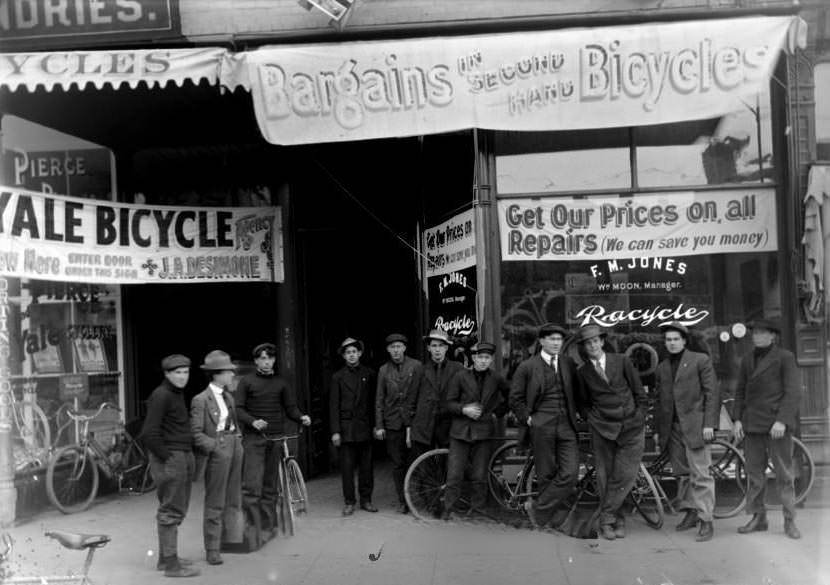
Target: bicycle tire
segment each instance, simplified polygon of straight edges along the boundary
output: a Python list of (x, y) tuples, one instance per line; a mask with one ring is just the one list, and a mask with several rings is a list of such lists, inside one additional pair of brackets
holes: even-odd
[(290, 502), (290, 496), (286, 465), (284, 461), (280, 461), (278, 468), (278, 476), (280, 492), (278, 498), (279, 527), (283, 535), (289, 536), (293, 536), (295, 532), (295, 519), (294, 510)]
[(290, 503), (296, 514), (307, 513), (308, 509), (308, 494), (306, 484), (300, 467), (297, 461), (293, 458), (289, 458), (286, 463), (288, 486), (288, 491), (290, 499)]
[[(27, 453), (40, 458), (45, 456), (51, 448), (51, 430), (49, 421), (42, 409), (36, 403), (16, 402), (14, 404), (15, 411), (14, 415), (18, 425), (18, 429), (19, 433), (17, 438), (22, 444), (24, 449)], [(30, 409), (32, 415), (30, 424), (24, 419), (24, 409)]]
[(662, 527), (664, 520), (664, 510), (661, 497), (657, 489), (653, 478), (644, 464), (641, 462), (639, 466), (639, 471), (633, 488), (629, 496), (639, 514), (651, 528), (658, 529)]
[(85, 448), (78, 445), (70, 445), (58, 450), (50, 460), (47, 468), (46, 485), (47, 495), (54, 506), (66, 515), (87, 510), (97, 495), (99, 484), (99, 471), (93, 455)]
[(147, 493), (155, 488), (155, 484), (150, 472), (149, 459), (146, 453), (141, 447), (126, 431), (124, 434), (125, 439), (129, 444), (124, 454), (121, 464), (121, 469), (119, 479), (119, 490), (139, 494)]
[(522, 502), (518, 502), (517, 495), (524, 490), (523, 486), (527, 483), (524, 478), (528, 470), (526, 461), (529, 454), (520, 452), (528, 450), (520, 447), (517, 441), (508, 441), (493, 452), (488, 465), (488, 488), (492, 497), (503, 509), (512, 510), (519, 510), (522, 506)]
[(445, 448), (441, 448), (428, 451), (414, 460), (407, 471), (404, 482), (404, 494), (406, 502), (414, 517), (424, 521), (433, 520), (440, 517), (443, 510), (443, 497), (446, 489), (447, 467), (449, 450)]
[(815, 463), (809, 451), (806, 446), (800, 439), (793, 437), (793, 458), (795, 493), (795, 504), (799, 504), (804, 501), (813, 486), (815, 475)]
[(740, 513), (745, 507), (748, 488), (748, 477), (746, 470), (745, 460), (741, 452), (731, 442), (716, 440), (711, 443), (712, 459), (709, 469), (715, 485), (715, 503), (713, 513), (713, 518), (730, 518)]

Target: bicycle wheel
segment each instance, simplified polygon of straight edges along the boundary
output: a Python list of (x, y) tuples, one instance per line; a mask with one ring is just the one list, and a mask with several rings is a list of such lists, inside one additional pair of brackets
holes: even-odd
[(47, 494), (50, 500), (61, 512), (68, 514), (82, 511), (88, 508), (97, 495), (99, 483), (99, 471), (93, 456), (88, 450), (78, 445), (71, 445), (61, 449), (51, 458), (47, 469), (46, 486)]
[(805, 445), (800, 439), (793, 437), (793, 460), (795, 491), (795, 503), (798, 504), (804, 501), (812, 487), (815, 475), (815, 466), (814, 461), (809, 451)]
[(293, 536), (295, 527), (295, 516), (293, 507), (290, 500), (290, 491), (288, 479), (287, 468), (284, 461), (281, 460), (278, 466), (278, 476), (279, 486), (278, 505), (279, 527), (283, 535)]
[(720, 440), (715, 440), (710, 444), (711, 458), (710, 473), (715, 483), (715, 506), (713, 512), (714, 518), (727, 518), (735, 516), (742, 511), (745, 505), (748, 486), (748, 479), (744, 458), (740, 451), (731, 443)]
[(449, 450), (445, 448), (429, 450), (419, 456), (410, 466), (405, 477), (404, 486), (404, 493), (407, 504), (413, 515), (420, 520), (428, 520), (440, 517), (443, 507), (443, 498), (446, 486), (448, 454)]
[(654, 480), (643, 463), (640, 463), (638, 475), (633, 488), (629, 496), (637, 510), (649, 526), (655, 529), (659, 529), (663, 525), (664, 515), (664, 510), (662, 500), (656, 488)]
[(527, 474), (526, 465), (529, 449), (522, 447), (515, 441), (509, 441), (497, 449), (491, 457), (488, 467), (488, 485), (489, 491), (493, 498), (502, 508), (510, 510), (517, 510), (521, 508), (523, 502), (516, 496), (525, 491), (525, 478)]
[(287, 460), (286, 465), (288, 488), (288, 492), (290, 500), (290, 504), (295, 514), (306, 513), (308, 510), (308, 496), (307, 489), (302, 472), (298, 463), (295, 459), (291, 458)]
[(147, 493), (155, 488), (155, 484), (150, 471), (149, 460), (145, 452), (141, 447), (130, 435), (125, 432), (124, 436), (127, 443), (127, 447), (120, 464), (121, 468), (119, 479), (119, 490), (139, 494)]
[(51, 446), (51, 431), (48, 419), (42, 409), (35, 403), (16, 402), (14, 406), (15, 412), (15, 419), (18, 423), (18, 433), (16, 439), (26, 453), (45, 462), (46, 456)]

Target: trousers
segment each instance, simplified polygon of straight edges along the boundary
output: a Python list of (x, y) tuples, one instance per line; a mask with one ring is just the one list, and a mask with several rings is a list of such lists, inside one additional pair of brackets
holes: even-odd
[(219, 551), (222, 541), (231, 542), (237, 538), (224, 538), (226, 527), (235, 525), (235, 517), (241, 512), (242, 494), (241, 489), (243, 450), (241, 439), (236, 434), (225, 433), (217, 435), (218, 447), (207, 456), (205, 475), (205, 491), (203, 525), (204, 546), (207, 551)]
[(370, 502), (372, 498), (373, 484), (372, 441), (361, 441), (359, 442), (342, 442), (339, 448), (339, 454), (342, 488), (345, 503), (354, 505), (356, 501), (355, 495), (354, 476), (356, 469), (358, 476), (358, 492), (361, 503)]
[(616, 439), (612, 440), (604, 437), (592, 428), (592, 437), (597, 477), (597, 485), (600, 497), (599, 521), (602, 526), (616, 523), (618, 519), (622, 519), (621, 506), (633, 487), (637, 477), (644, 448), (644, 428), (641, 424), (627, 428), (625, 424)]
[(781, 439), (772, 439), (768, 433), (747, 433), (744, 440), (744, 452), (749, 482), (746, 511), (751, 514), (762, 513), (766, 511), (765, 502), (767, 481), (766, 474), (767, 461), (771, 461), (785, 518), (794, 519), (796, 514), (795, 509), (795, 502), (792, 435), (788, 430)]
[(678, 502), (677, 509), (682, 510), (696, 510), (700, 519), (707, 522), (712, 522), (715, 502), (715, 482), (710, 472), (711, 462), (711, 450), (708, 444), (696, 449), (690, 448), (684, 441), (679, 422), (676, 421), (672, 424), (668, 447), (673, 472), (678, 478), (677, 498)]
[(161, 558), (174, 557), (178, 555), (177, 540), (177, 529), (185, 517), (189, 506), (191, 487), (195, 472), (195, 461), (192, 451), (171, 451), (167, 460), (163, 461), (150, 452), (150, 471), (157, 488), (156, 494), (159, 504), (156, 515), (159, 543), (159, 554)]

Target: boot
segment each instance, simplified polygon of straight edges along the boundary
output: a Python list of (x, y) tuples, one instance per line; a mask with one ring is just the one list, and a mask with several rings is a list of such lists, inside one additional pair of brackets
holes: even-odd
[(713, 521), (706, 521), (700, 520), (700, 526), (699, 531), (696, 537), (696, 542), (703, 542), (711, 540), (713, 537), (714, 530), (713, 529)]
[(206, 553), (206, 560), (208, 564), (213, 565), (220, 565), (224, 562), (220, 555), (219, 551), (213, 550), (208, 550)]
[(676, 531), (683, 531), (691, 529), (698, 525), (698, 515), (697, 510), (689, 509), (686, 513), (683, 519), (676, 527)]
[(785, 518), (784, 523), (784, 531), (787, 536), (792, 539), (801, 539), (801, 534), (799, 530), (796, 526), (793, 518)]
[(200, 571), (192, 567), (186, 567), (180, 564), (176, 559), (172, 561), (168, 562), (167, 566), (164, 571), (164, 575), (167, 577), (179, 578), (194, 577), (200, 575)]
[(625, 520), (623, 517), (619, 517), (616, 521), (613, 526), (614, 533), (616, 538), (619, 539), (625, 538), (626, 534), (625, 527)]
[(759, 531), (764, 531), (768, 530), (768, 522), (765, 513), (755, 513), (747, 524), (738, 528), (738, 533), (743, 534)]
[(180, 565), (184, 567), (189, 567), (193, 565), (193, 561), (189, 559), (184, 558), (175, 556), (171, 557), (163, 557), (159, 556), (159, 559), (157, 563), (157, 570), (161, 571), (165, 570), (170, 562), (176, 562)]

